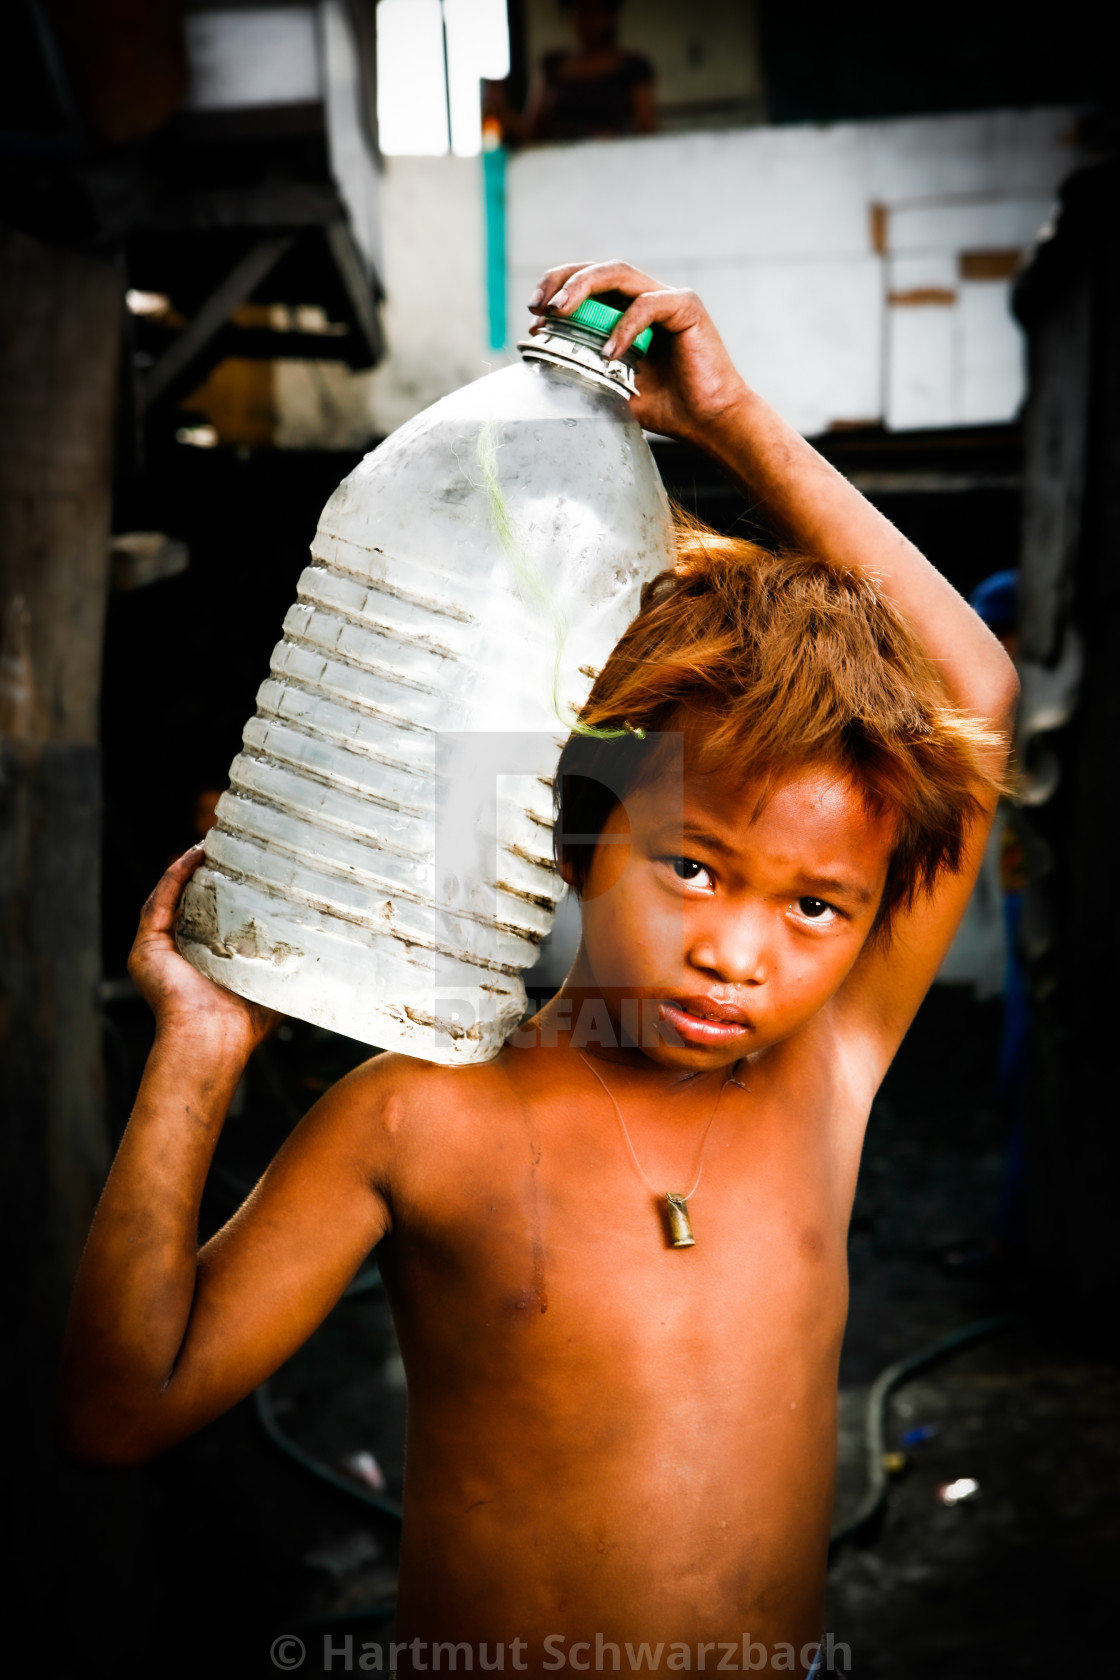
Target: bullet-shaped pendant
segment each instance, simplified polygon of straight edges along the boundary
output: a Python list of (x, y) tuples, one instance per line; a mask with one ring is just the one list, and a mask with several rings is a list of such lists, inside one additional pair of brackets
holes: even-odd
[(680, 1193), (666, 1192), (666, 1198), (671, 1246), (675, 1248), (682, 1248), (695, 1245), (695, 1240), (690, 1221), (686, 1196)]

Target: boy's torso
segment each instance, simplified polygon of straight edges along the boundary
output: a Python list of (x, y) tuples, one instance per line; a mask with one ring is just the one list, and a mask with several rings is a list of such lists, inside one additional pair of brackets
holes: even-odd
[[(409, 1377), (409, 1432), (398, 1638), (478, 1642), (525, 1639), (530, 1671), (539, 1670), (547, 1635), (641, 1641), (810, 1641), (819, 1634), (835, 1457), (836, 1371), (847, 1306), (846, 1234), (867, 1105), (841, 1095), (825, 1022), (741, 1069), (723, 1092), (690, 1208), (697, 1246), (668, 1248), (661, 1211), (636, 1170), (606, 1093), (570, 1052), (506, 1051), (497, 1063), (467, 1073), (424, 1070), (400, 1105), (393, 1189), (394, 1232), (380, 1251)], [(688, 1189), (700, 1134), (696, 1102), (654, 1118), (633, 1102), (634, 1084), (599, 1062), (625, 1113), (647, 1176), (674, 1173), (666, 1189)]]

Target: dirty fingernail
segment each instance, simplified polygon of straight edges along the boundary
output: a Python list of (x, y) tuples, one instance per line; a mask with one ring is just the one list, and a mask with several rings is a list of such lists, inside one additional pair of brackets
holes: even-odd
[(543, 298), (543, 287), (538, 287), (532, 294), (528, 301), (528, 306), (531, 308), (539, 304)]
[(602, 348), (601, 354), (604, 359), (610, 359), (615, 355), (617, 347), (616, 341), (613, 337), (608, 339)]
[(553, 296), (550, 301), (550, 307), (555, 308), (562, 307), (568, 300), (568, 295), (565, 288), (561, 288)]

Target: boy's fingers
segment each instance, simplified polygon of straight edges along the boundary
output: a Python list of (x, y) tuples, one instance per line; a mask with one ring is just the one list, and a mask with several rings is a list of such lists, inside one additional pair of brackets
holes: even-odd
[(171, 865), (161, 878), (145, 903), (140, 918), (140, 929), (145, 932), (163, 932), (171, 929), (183, 889), (201, 862), (204, 854), (204, 849), (201, 843), (192, 847)]
[(588, 297), (604, 291), (616, 291), (635, 298), (644, 293), (664, 290), (664, 284), (648, 274), (627, 263), (616, 259), (585, 266), (572, 274), (562, 289), (568, 294), (563, 307), (565, 314), (576, 307)]
[(678, 333), (695, 324), (703, 308), (694, 292), (683, 290), (665, 288), (643, 292), (626, 310), (603, 349), (605, 356), (618, 356), (630, 348), (637, 336), (649, 326), (657, 324), (674, 333)]
[(571, 276), (589, 265), (582, 263), (576, 263), (553, 267), (545, 272), (528, 302), (529, 309), (538, 314), (544, 314), (550, 301), (565, 284)]
[(661, 283), (628, 264), (615, 260), (601, 263), (581, 265), (565, 265), (548, 271), (530, 302), (530, 309), (542, 314), (548, 311), (568, 315), (590, 296), (606, 291), (619, 291), (630, 296), (636, 296), (643, 292), (663, 290)]

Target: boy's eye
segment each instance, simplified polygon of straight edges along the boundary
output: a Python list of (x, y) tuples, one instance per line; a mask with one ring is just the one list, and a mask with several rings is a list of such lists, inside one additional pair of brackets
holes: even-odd
[(798, 899), (798, 908), (801, 914), (808, 919), (822, 919), (832, 911), (832, 906), (826, 902), (814, 897), (804, 896)]
[(707, 868), (694, 859), (686, 857), (673, 857), (668, 860), (677, 876), (682, 880), (699, 884), (710, 884), (710, 879)]

